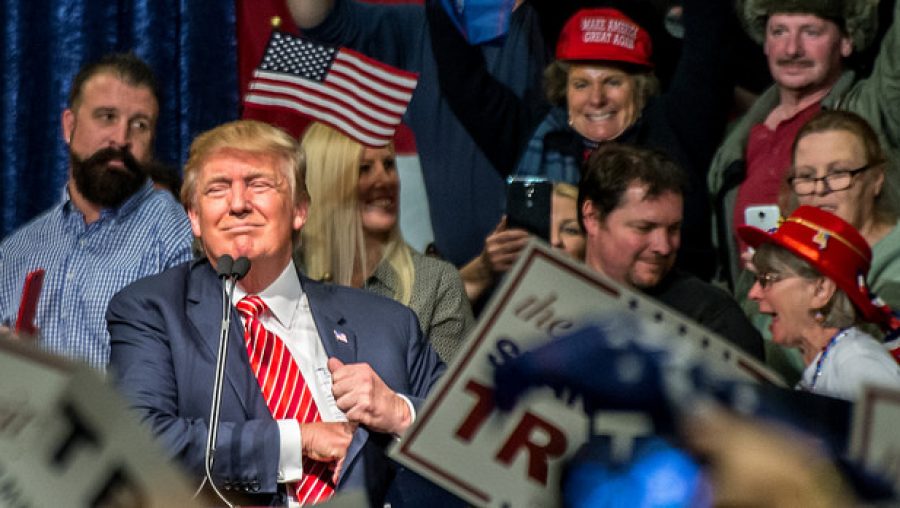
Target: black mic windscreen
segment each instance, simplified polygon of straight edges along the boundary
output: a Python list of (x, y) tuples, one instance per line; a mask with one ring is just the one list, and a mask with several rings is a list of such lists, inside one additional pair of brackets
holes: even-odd
[(234, 262), (231, 275), (233, 276), (235, 280), (240, 280), (246, 275), (250, 268), (250, 260), (246, 257), (242, 256), (235, 260)]
[(232, 275), (234, 268), (234, 260), (229, 254), (225, 254), (218, 258), (217, 262), (217, 266), (216, 270), (219, 278), (226, 278)]

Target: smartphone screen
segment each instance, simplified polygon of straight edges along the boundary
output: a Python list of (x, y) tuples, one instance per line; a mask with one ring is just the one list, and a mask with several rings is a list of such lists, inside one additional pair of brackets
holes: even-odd
[(744, 218), (747, 225), (756, 227), (765, 231), (771, 231), (777, 228), (780, 217), (780, 211), (778, 205), (760, 205), (748, 206), (745, 210)]
[(508, 180), (507, 191), (507, 224), (509, 228), (519, 228), (524, 229), (549, 242), (553, 184), (549, 180), (537, 178), (516, 178), (512, 177)]
[(39, 298), (42, 288), (45, 271), (44, 269), (37, 269), (30, 272), (26, 275), (16, 321), (15, 330), (17, 334), (30, 335), (34, 335), (37, 330), (34, 323)]

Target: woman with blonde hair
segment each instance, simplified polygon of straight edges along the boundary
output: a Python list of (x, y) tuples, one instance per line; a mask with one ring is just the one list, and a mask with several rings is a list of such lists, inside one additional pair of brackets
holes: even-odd
[[(889, 183), (892, 164), (880, 141), (877, 133), (865, 119), (853, 112), (837, 110), (823, 110), (815, 115), (800, 128), (793, 142), (791, 164), (784, 181), (782, 204), (788, 212), (801, 205), (811, 206), (831, 212), (853, 226), (866, 241), (872, 252), (871, 265), (865, 282), (885, 303), (894, 308), (900, 308), (900, 224), (894, 191)], [(780, 348), (769, 342), (767, 346), (767, 362), (791, 381), (804, 369), (801, 358), (793, 351)], [(759, 330), (766, 336), (770, 321), (768, 317), (759, 313), (752, 302), (744, 301), (743, 307)], [(736, 293), (743, 295), (755, 280), (747, 269), (737, 280)], [(750, 253), (745, 253), (744, 260), (749, 261)]]
[(308, 220), (302, 232), (302, 242), (299, 255), (308, 277), (354, 287), (361, 287), (408, 305), (417, 313), (423, 332), (445, 362), (452, 358), (473, 321), (471, 309), (458, 273), (450, 263), (419, 254), (404, 241), (399, 228), (399, 178), (396, 170), (393, 146), (369, 147), (324, 124), (316, 123), (310, 126), (301, 141), (307, 160), (307, 184), (311, 200)]

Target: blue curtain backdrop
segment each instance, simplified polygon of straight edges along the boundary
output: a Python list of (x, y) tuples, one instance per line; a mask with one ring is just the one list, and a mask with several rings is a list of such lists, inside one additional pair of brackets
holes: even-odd
[(0, 133), (0, 239), (58, 201), (67, 176), (68, 156), (61, 132), (60, 120), (72, 78), (83, 63), (114, 51), (132, 51), (149, 62), (158, 75), (161, 91), (160, 118), (155, 146), (157, 159), (181, 166), (192, 138), (198, 133), (220, 123), (237, 118), (238, 110), (235, 28), (235, 3), (231, 1), (177, 0), (1, 0), (0, 22), (3, 32), (0, 42)]

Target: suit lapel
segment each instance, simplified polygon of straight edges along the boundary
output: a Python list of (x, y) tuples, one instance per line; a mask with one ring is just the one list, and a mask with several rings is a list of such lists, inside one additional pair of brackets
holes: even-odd
[(336, 357), (344, 363), (355, 363), (357, 359), (357, 338), (355, 333), (345, 320), (339, 307), (335, 301), (331, 287), (301, 276), (301, 283), (304, 291), (307, 295), (311, 312), (321, 341), (325, 350), (329, 357)]
[[(187, 316), (194, 328), (194, 339), (201, 349), (205, 349), (214, 366), (218, 349), (222, 295), (221, 284), (207, 261), (202, 261), (192, 264), (188, 292)], [(301, 275), (301, 284), (308, 297), (311, 313), (324, 348), (329, 357), (336, 357), (344, 363), (357, 363), (357, 335), (344, 318), (330, 286), (313, 281)], [(263, 397), (251, 395), (261, 393), (252, 373), (243, 340), (243, 331), (238, 314), (232, 305), (232, 311), (225, 376), (228, 383), (246, 414), (269, 414)], [(344, 471), (349, 471), (368, 439), (368, 432), (364, 429), (358, 429), (348, 449)]]
[[(188, 292), (187, 317), (194, 327), (194, 339), (201, 349), (205, 349), (210, 356), (214, 368), (219, 346), (219, 333), (221, 326), (222, 286), (207, 260), (192, 264)], [(245, 413), (249, 415), (260, 414), (258, 404), (262, 403), (263, 414), (269, 414), (262, 397), (251, 397), (259, 389), (251, 372), (245, 346), (243, 342), (243, 329), (237, 311), (231, 305), (231, 317), (225, 375), (228, 384), (233, 390)]]
[[(340, 302), (336, 301), (332, 286), (311, 280), (301, 275), (301, 284), (308, 298), (310, 309), (318, 332), (324, 348), (329, 357), (336, 357), (345, 364), (357, 362), (357, 338), (356, 334), (346, 321), (340, 309)], [(354, 463), (368, 439), (368, 431), (363, 428), (358, 428), (347, 451), (344, 470), (341, 474), (341, 480), (345, 473), (353, 468)]]

